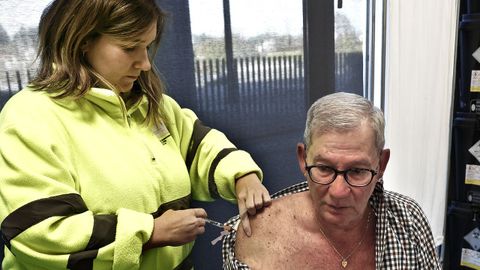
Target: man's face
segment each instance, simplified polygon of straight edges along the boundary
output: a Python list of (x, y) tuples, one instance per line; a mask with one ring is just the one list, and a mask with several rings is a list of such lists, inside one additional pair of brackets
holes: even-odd
[[(303, 146), (299, 146), (298, 152), (299, 164), (304, 174), (307, 177), (311, 196), (318, 217), (322, 223), (327, 223), (346, 228), (355, 224), (362, 218), (368, 204), (368, 200), (373, 192), (376, 183), (381, 176), (388, 160), (388, 155), (380, 155), (379, 151), (375, 148), (374, 133), (370, 126), (364, 123), (356, 129), (344, 132), (331, 132), (321, 135), (312, 134), (312, 142), (306, 153)], [(326, 165), (342, 171), (352, 168), (361, 168), (370, 169), (381, 172), (375, 176), (370, 184), (364, 187), (352, 187), (345, 180), (343, 174), (339, 174), (333, 183), (327, 185), (323, 185), (312, 182), (305, 168), (305, 160), (307, 165)], [(306, 157), (306, 160), (300, 156)]]

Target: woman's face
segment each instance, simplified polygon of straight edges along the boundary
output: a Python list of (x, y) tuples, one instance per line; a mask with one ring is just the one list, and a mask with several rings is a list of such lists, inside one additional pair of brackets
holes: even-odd
[(127, 41), (119, 40), (109, 36), (102, 35), (96, 39), (89, 42), (86, 45), (85, 53), (87, 60), (94, 70), (106, 79), (110, 83), (115, 86), (116, 90), (125, 93), (129, 92), (132, 88), (133, 84), (138, 78), (141, 72), (150, 70), (151, 66), (148, 56), (148, 46), (156, 39), (156, 21), (154, 21), (145, 32), (136, 39)]

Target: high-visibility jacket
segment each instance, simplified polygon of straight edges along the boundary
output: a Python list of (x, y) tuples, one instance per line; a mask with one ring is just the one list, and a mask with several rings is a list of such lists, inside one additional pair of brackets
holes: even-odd
[(34, 91), (27, 87), (9, 100), (0, 114), (0, 216), (2, 237), (6, 244), (3, 269), (129, 269), (192, 269), (191, 255), (192, 243), (176, 247), (170, 246), (157, 248), (142, 252), (142, 247), (150, 238), (153, 228), (153, 219), (161, 215), (168, 209), (187, 209), (192, 199), (209, 201), (219, 197), (235, 203), (235, 179), (253, 171), (262, 179), (262, 173), (249, 154), (236, 148), (221, 132), (203, 125), (192, 111), (182, 108), (169, 96), (164, 95), (162, 101), (166, 119), (163, 126), (154, 129), (143, 125), (147, 110), (147, 101), (145, 97), (127, 109), (122, 99), (110, 89), (93, 88), (82, 98), (54, 99), (44, 91)]

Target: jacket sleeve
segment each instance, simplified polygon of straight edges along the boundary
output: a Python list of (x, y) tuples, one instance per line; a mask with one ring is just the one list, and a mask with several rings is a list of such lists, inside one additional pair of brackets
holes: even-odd
[(39, 107), (23, 106), (15, 106), (11, 103), (0, 113), (0, 205), (1, 233), (7, 247), (6, 256), (13, 256), (29, 269), (113, 269), (122, 269), (114, 266), (122, 265), (123, 269), (132, 269), (138, 268), (143, 243), (149, 239), (153, 228), (153, 217), (148, 214), (121, 209), (116, 213), (94, 214), (89, 210), (80, 194), (73, 160), (74, 154), (70, 152), (65, 133), (58, 121)]
[(192, 198), (199, 200), (205, 200), (209, 201), (218, 198), (222, 198), (231, 202), (236, 202), (235, 185), (235, 179), (240, 177), (249, 173), (256, 173), (260, 180), (263, 176), (262, 171), (247, 152), (236, 148), (222, 132), (204, 125), (191, 110), (180, 107), (174, 100), (167, 96), (164, 96), (164, 104), (166, 109), (167, 119), (167, 128), (179, 146), (185, 160), (186, 166), (189, 171), (192, 185)]

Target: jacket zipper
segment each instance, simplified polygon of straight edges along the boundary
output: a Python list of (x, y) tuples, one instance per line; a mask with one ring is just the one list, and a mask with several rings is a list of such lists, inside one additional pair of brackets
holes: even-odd
[[(131, 116), (128, 112), (126, 108), (126, 106), (122, 98), (118, 95), (117, 96), (121, 105), (121, 109), (124, 120), (130, 130), (132, 130)], [(150, 155), (150, 159), (152, 163), (156, 162), (156, 158), (153, 152), (145, 140), (140, 135), (140, 136), (139, 136), (142, 143), (147, 150)]]

